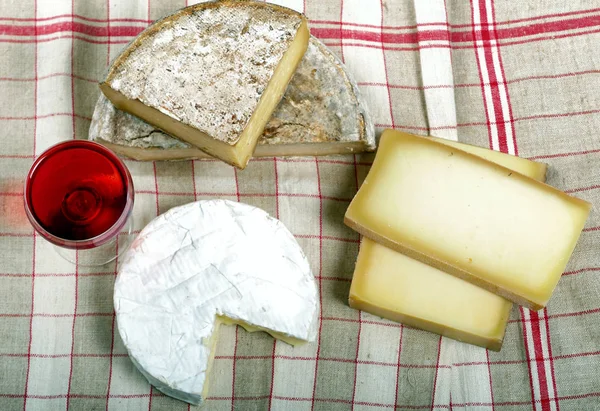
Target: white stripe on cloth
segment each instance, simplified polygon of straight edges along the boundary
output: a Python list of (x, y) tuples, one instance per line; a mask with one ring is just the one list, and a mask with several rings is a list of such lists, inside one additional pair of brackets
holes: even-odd
[[(471, 345), (452, 340), (448, 340), (449, 349), (454, 352), (454, 362), (451, 371), (451, 380), (452, 410), (459, 410), (475, 409), (483, 411), (494, 409), (492, 405), (493, 401), (488, 363), (487, 350)], [(464, 365), (466, 362), (475, 364), (477, 365)], [(454, 364), (464, 364), (460, 366), (454, 366)]]
[[(445, 0), (414, 0), (416, 17), (418, 42), (420, 49), (420, 56), (422, 83), (425, 88), (424, 93), (429, 129), (451, 125), (456, 126), (456, 108), (453, 88), (426, 88), (429, 86), (454, 85), (451, 58), (451, 50), (448, 46), (450, 40), (442, 41), (428, 41), (426, 33), (438, 27), (430, 24), (443, 22), (448, 24)], [(457, 128), (446, 128), (435, 131), (435, 135), (439, 137), (457, 141)], [(443, 29), (448, 30), (447, 25)]]

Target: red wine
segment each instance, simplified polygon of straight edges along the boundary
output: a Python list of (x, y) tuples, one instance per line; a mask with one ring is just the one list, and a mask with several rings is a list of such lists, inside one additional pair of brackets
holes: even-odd
[(40, 156), (32, 168), (26, 185), (26, 202), (32, 216), (43, 229), (53, 236), (66, 240), (88, 240), (104, 234), (114, 226), (121, 218), (127, 205), (131, 206), (130, 201), (132, 189), (129, 174), (122, 162), (111, 152), (102, 146), (87, 141), (73, 140), (53, 147)]

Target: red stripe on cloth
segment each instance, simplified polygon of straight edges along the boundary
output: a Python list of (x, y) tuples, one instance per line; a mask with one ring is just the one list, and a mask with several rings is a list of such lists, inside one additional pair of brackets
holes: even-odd
[[(6, 17), (0, 17), (0, 21), (34, 22), (33, 23), (60, 19), (64, 18), (77, 19), (91, 22), (102, 23), (107, 21), (103, 19), (98, 19), (92, 18), (77, 14), (62, 14), (53, 16), (41, 18), (28, 18)], [(118, 22), (147, 23), (150, 21), (140, 19), (126, 18), (115, 18), (111, 21)]]
[[(33, 358), (42, 358), (49, 359), (62, 358), (66, 358), (70, 357), (70, 354), (39, 354), (33, 353), (29, 355)], [(111, 354), (73, 354), (74, 357), (87, 358), (110, 358)], [(1, 353), (0, 357), (28, 357), (28, 353)], [(113, 357), (127, 357), (129, 354), (114, 354)]]
[(345, 63), (344, 48), (343, 42), (344, 36), (344, 32), (342, 29), (343, 25), (342, 23), (343, 19), (344, 1), (340, 0), (340, 12), (339, 17), (340, 21), (336, 23), (339, 25), (339, 37), (342, 41), (342, 43), (340, 47), (340, 56), (343, 63)]
[[(564, 20), (553, 21), (527, 25), (513, 28), (503, 28), (495, 30), (497, 33), (497, 39), (501, 40), (525, 37), (548, 33), (554, 33), (571, 30), (593, 27), (600, 25), (600, 16), (596, 15)], [(451, 33), (451, 41), (457, 43), (474, 41), (473, 32), (465, 31)], [(481, 27), (482, 32), (488, 31), (496, 25), (491, 22), (482, 20)]]
[(542, 411), (550, 411), (550, 406), (547, 377), (544, 363), (545, 359), (542, 347), (540, 325), (540, 320), (537, 312), (533, 311), (530, 311), (531, 325), (534, 353), (535, 365), (537, 369), (538, 380), (539, 382), (538, 386), (540, 391), (540, 396)]
[(343, 26), (354, 27), (359, 27), (376, 29), (395, 30), (415, 30), (419, 27), (440, 26), (446, 26), (449, 25), (445, 22), (441, 21), (437, 23), (421, 23), (410, 25), (393, 26), (389, 25), (379, 25), (359, 23), (350, 22), (346, 22), (327, 20), (311, 19), (310, 22), (313, 26), (320, 24), (329, 25)]
[[(447, 26), (451, 28), (462, 28), (471, 27), (471, 24), (449, 24), (443, 21), (438, 22), (396, 26), (392, 25), (384, 26), (347, 22), (327, 20), (311, 19), (310, 22), (314, 24), (328, 24), (360, 27), (373, 28), (379, 28), (396, 30), (405, 29), (416, 29), (417, 27), (438, 26)], [(600, 8), (588, 9), (558, 13), (554, 13), (537, 16), (532, 16), (523, 18), (497, 22), (496, 25), (512, 25), (518, 23), (528, 22), (554, 18), (558, 18), (600, 12)], [(0, 16), (0, 21), (19, 22), (41, 22), (66, 18), (72, 18), (85, 21), (100, 23), (104, 23), (108, 20), (93, 18), (78, 14), (61, 14), (61, 15), (39, 18), (25, 18), (4, 16)], [(112, 22), (119, 22), (142, 23), (147, 24), (152, 22), (152, 20), (129, 18), (112, 18)], [(306, 10), (306, 0), (304, 0), (304, 10)], [(184, 3), (188, 6), (188, 0)]]
[[(392, 123), (392, 128), (395, 128), (395, 123), (394, 118), (393, 107), (390, 88), (389, 87), (389, 81), (388, 68), (386, 56), (386, 50), (384, 44), (384, 34), (382, 30), (381, 35), (382, 40), (381, 44), (383, 60), (384, 70), (386, 82), (387, 91), (388, 99), (388, 105), (391, 123)], [(384, 15), (386, 8), (383, 0), (380, 0), (381, 16), (381, 25), (383, 25), (384, 19)], [(443, 30), (444, 35), (447, 33)], [(418, 42), (418, 39), (415, 40)]]
[[(553, 40), (599, 33), (600, 29), (593, 29), (595, 30), (581, 31), (564, 34), (553, 34), (527, 39), (511, 41), (503, 40), (498, 43), (499, 45), (508, 46), (524, 44), (549, 40)], [(451, 45), (442, 43), (430, 45), (398, 47), (390, 46), (385, 46), (386, 50), (395, 51), (417, 51), (422, 49), (435, 48), (470, 49), (474, 46), (466, 43), (462, 45), (457, 44)], [(42, 43), (63, 39), (75, 39), (92, 44), (106, 44), (107, 40), (98, 40), (84, 36), (70, 34), (72, 35), (60, 35), (55, 37), (38, 39), (37, 42)], [(352, 46), (356, 47), (381, 49), (381, 43), (372, 44), (356, 43), (346, 42), (343, 44), (348, 47)], [(26, 39), (0, 38), (0, 43), (35, 43), (34, 39)], [(341, 46), (341, 41), (331, 41), (331, 39), (322, 39), (327, 46)], [(131, 36), (122, 40), (111, 40), (111, 44), (129, 44)], [(111, 37), (118, 36), (117, 34), (111, 32)]]
[[(511, 146), (513, 149), (512, 155), (518, 156), (518, 146), (516, 142), (516, 135), (514, 123), (515, 123), (510, 96), (508, 89), (508, 84), (506, 81), (507, 77), (506, 76), (501, 52), (499, 46), (497, 49), (497, 55), (499, 67), (502, 78), (502, 82), (505, 86), (501, 89), (504, 91), (504, 97), (506, 98), (507, 104), (508, 113), (503, 113), (508, 115), (509, 124), (510, 130)], [(494, 36), (497, 40), (499, 36), (497, 28), (495, 12), (495, 4), (493, 0), (490, 0), (492, 16), (492, 20)]]
[(135, 26), (111, 26), (105, 27), (93, 26), (86, 24), (73, 21), (62, 22), (44, 25), (40, 25), (36, 31), (35, 26), (9, 25), (0, 25), (0, 35), (15, 36), (42, 36), (69, 32), (82, 34), (93, 37), (134, 37), (143, 31), (143, 27)]
[(531, 363), (531, 357), (530, 348), (528, 342), (528, 337), (527, 326), (523, 320), (524, 318), (524, 311), (527, 308), (519, 307), (519, 310), (521, 314), (521, 326), (523, 338), (523, 345), (525, 350), (526, 358), (526, 362), (528, 366), (528, 374), (529, 378), (531, 398), (535, 402), (534, 386)]
[[(315, 239), (319, 239), (352, 243), (359, 243), (359, 239), (352, 239), (330, 236), (323, 236), (307, 234), (294, 234), (295, 238)], [(51, 274), (40, 274), (37, 276), (68, 276), (73, 274), (49, 273)], [(32, 237), (33, 234), (6, 234), (3, 236), (28, 237)], [(0, 276), (28, 276), (31, 274), (20, 274), (0, 273)], [(86, 276), (91, 274), (83, 274), (83, 273), (79, 276)], [(140, 234), (137, 230), (132, 233), (136, 234)], [(22, 194), (15, 194), (15, 196), (22, 196)], [(91, 275), (103, 275), (97, 273)]]
[[(382, 26), (345, 22), (341, 23), (337, 21), (311, 19), (311, 23), (316, 24), (326, 24), (350, 26), (362, 27), (375, 29), (380, 28), (394, 30), (411, 29), (415, 30), (420, 27), (435, 26), (446, 26), (450, 29), (470, 28), (473, 24), (449, 24), (443, 21), (430, 23), (422, 23), (413, 25), (395, 26)], [(560, 13), (549, 14), (538, 16), (534, 16), (517, 19), (513, 19), (505, 21), (501, 21), (494, 23), (499, 26), (514, 25), (520, 23), (536, 21), (553, 18), (558, 18), (578, 15), (595, 13), (600, 12), (600, 8), (589, 9)]]
[(591, 186), (578, 188), (572, 189), (564, 190), (565, 193), (573, 193), (587, 191), (598, 189), (600, 189), (600, 185), (593, 185)]
[[(482, 99), (484, 104), (484, 112), (486, 119), (486, 125), (488, 129), (488, 143), (490, 148), (493, 148), (492, 136), (489, 113), (488, 105), (490, 104), (487, 100), (485, 92), (485, 89), (490, 83), (489, 79), (485, 78), (482, 73), (482, 69), (480, 59), (478, 53), (478, 47), (474, 43), (475, 49), (475, 56), (476, 64), (478, 69), (480, 81), (480, 87), (482, 95)], [(472, 0), (470, 0), (471, 12), (471, 22), (473, 23), (472, 28), (473, 37), (475, 38), (475, 28), (474, 24), (475, 16), (475, 5)]]
[[(319, 310), (319, 325), (317, 341), (317, 352), (316, 354), (313, 387), (311, 409), (314, 410), (317, 385), (319, 360), (321, 352), (321, 340), (323, 321), (323, 296), (322, 278), (323, 270), (323, 203), (320, 199), (319, 216), (319, 284), (319, 297), (320, 301)], [(317, 179), (317, 187), (319, 196), (323, 195), (322, 194), (319, 164), (319, 160), (315, 156), (315, 163)]]
[(592, 271), (600, 271), (600, 267), (585, 267), (587, 268), (583, 268), (576, 270), (563, 272), (563, 276), (569, 275), (573, 275), (585, 272)]
[(550, 339), (550, 333), (549, 320), (547, 308), (544, 308), (543, 313), (544, 311), (544, 318), (546, 330), (546, 336), (547, 340), (546, 342), (548, 349), (549, 360), (550, 364), (550, 375), (552, 382), (554, 398), (554, 401), (557, 411), (561, 410), (560, 409), (559, 402), (557, 398), (558, 394), (556, 382), (556, 377), (554, 363), (554, 358), (552, 350), (552, 347)]
[[(97, 40), (82, 36), (70, 34), (71, 35), (61, 35), (54, 37), (34, 39), (10, 39), (0, 38), (0, 43), (17, 44), (42, 43), (46, 43), (58, 40), (67, 39), (73, 39), (82, 41), (91, 44), (105, 44), (108, 42), (105, 40)], [(111, 44), (126, 44), (131, 41), (128, 39), (121, 40), (111, 40)]]
[[(339, 28), (313, 28), (311, 30), (311, 34), (321, 39), (349, 39), (365, 41), (376, 43), (401, 44), (414, 44), (418, 43), (417, 33), (390, 33), (381, 31), (379, 32), (354, 30)], [(447, 31), (442, 30), (423, 31), (424, 41), (448, 41)]]
[[(496, 25), (508, 25), (518, 23), (528, 22), (546, 19), (551, 18), (557, 18), (576, 15), (593, 13), (600, 12), (600, 8), (595, 8), (591, 9), (582, 10), (567, 12), (559, 13), (555, 13), (538, 16), (533, 16), (524, 18), (516, 19), (512, 19), (507, 21), (497, 22)], [(469, 25), (455, 25), (454, 27), (464, 27)]]
[[(107, 19), (106, 23), (107, 35), (107, 54), (106, 65), (107, 67), (110, 63), (110, 54), (111, 44), (110, 31), (111, 27), (110, 12), (110, 0), (106, 0), (105, 4), (107, 9)], [(107, 402), (107, 406), (108, 408), (108, 404)]]
[[(481, 78), (482, 82), (487, 83), (484, 87), (489, 88), (492, 99), (486, 103), (493, 108), (494, 122), (490, 122), (490, 138), (493, 144), (492, 148), (497, 149), (503, 152), (512, 154), (512, 150), (509, 147), (509, 140), (514, 136), (513, 129), (510, 130), (510, 136), (506, 126), (507, 122), (514, 123), (514, 120), (510, 114), (505, 112), (502, 102), (503, 98), (508, 103), (508, 91), (503, 78), (497, 76), (503, 72), (501, 65), (500, 58), (501, 53), (497, 45), (497, 39), (493, 24), (493, 16), (488, 16), (488, 9), (486, 6), (486, 0), (477, 0), (477, 4), (473, 6), (478, 8), (479, 16), (481, 24), (488, 28), (481, 31), (481, 38), (476, 40), (483, 42), (479, 47), (483, 48), (483, 53), (479, 53), (480, 48), (477, 48), (477, 53), (484, 58), (486, 66), (486, 70), (481, 72)], [(498, 55), (498, 61), (494, 60), (494, 55)], [(510, 140), (510, 147), (515, 146)], [(497, 142), (493, 141), (495, 136), (497, 136)], [(493, 30), (489, 30), (491, 24)]]
[[(37, 313), (34, 313), (33, 316), (42, 318), (46, 317), (47, 318), (64, 318), (83, 317), (106, 316), (112, 316), (112, 313), (86, 313), (64, 314)], [(15, 314), (7, 313), (0, 313), (0, 317), (5, 318), (25, 318), (30, 316), (29, 314), (13, 313)], [(78, 275), (74, 276), (78, 278)]]
[[(472, 25), (460, 26), (468, 30), (451, 31), (434, 29), (428, 30), (419, 30), (419, 37), (416, 32), (402, 33), (390, 33), (387, 27), (382, 25), (371, 27), (381, 31), (360, 30), (360, 25), (355, 25), (355, 29), (343, 28), (349, 25), (345, 23), (333, 28), (312, 26), (311, 30), (312, 34), (321, 39), (352, 39), (376, 43), (399, 44), (417, 44), (419, 40), (460, 43), (471, 43), (475, 40), (479, 32), (488, 32), (494, 29), (497, 40), (503, 40), (534, 36), (549, 33), (558, 33), (566, 31), (596, 27), (600, 25), (600, 15), (591, 15), (576, 18), (531, 24), (519, 27), (495, 29), (495, 24), (482, 20), (481, 25), (476, 28)], [(72, 21), (61, 22), (39, 25), (36, 32), (35, 25), (22, 25), (0, 24), (0, 35), (20, 37), (43, 36), (68, 32), (81, 34), (92, 37), (133, 37), (143, 31), (144, 27), (128, 25), (111, 25), (112, 20), (108, 19), (106, 27), (92, 25), (75, 21), (71, 15)], [(116, 20), (114, 22), (125, 23), (128, 21)], [(441, 26), (434, 23), (432, 26)]]
[(548, 315), (549, 319), (572, 317), (582, 316), (584, 315), (595, 314), (600, 313), (600, 308), (593, 308), (595, 309), (591, 309), (573, 312)]
[(273, 345), (271, 357), (271, 364), (272, 368), (271, 373), (271, 380), (268, 405), (268, 409), (272, 409), (272, 401), (274, 397), (273, 395), (274, 391), (275, 368), (276, 349), (276, 345), (277, 341), (276, 338), (273, 343)]
[(196, 185), (195, 164), (195, 160), (194, 160), (190, 162), (191, 164), (192, 181), (193, 187), (193, 191), (194, 201), (198, 201), (197, 200), (198, 195)]
[(156, 215), (157, 217), (160, 213), (159, 202), (159, 196), (158, 179), (157, 174), (156, 161), (154, 161), (153, 164), (153, 173), (155, 189), (155, 193), (154, 193), (156, 197), (155, 201), (156, 211)]

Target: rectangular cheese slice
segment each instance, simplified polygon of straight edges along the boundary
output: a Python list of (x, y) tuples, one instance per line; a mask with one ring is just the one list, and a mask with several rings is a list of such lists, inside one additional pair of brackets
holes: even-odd
[(267, 3), (252, 1), (217, 1), (197, 4), (184, 9), (155, 23), (139, 35), (112, 64), (106, 78), (100, 85), (102, 91), (118, 109), (130, 113), (173, 136), (187, 142), (213, 156), (242, 169), (246, 166), (267, 123), (282, 97), (308, 46), (309, 32), (306, 18), (293, 10)]
[[(368, 312), (375, 315), (471, 344), (497, 351), (501, 348), (512, 304), (507, 300), (481, 288), (379, 244), (363, 236), (352, 281), (349, 298), (350, 307)], [(540, 181), (545, 182), (546, 164), (536, 162), (483, 148), (431, 137), (428, 138), (475, 154)]]
[(501, 348), (506, 326), (512, 306), (511, 302), (490, 292), (381, 245), (368, 238), (364, 237), (361, 244), (349, 296), (350, 307), (417, 328), (432, 332), (461, 341), (497, 351)]
[(470, 282), (524, 306), (537, 310), (546, 305), (568, 261), (586, 221), (591, 205), (524, 175), (447, 144), (387, 129), (382, 135), (376, 158), (366, 179), (346, 212), (345, 223), (363, 235), (413, 258)]

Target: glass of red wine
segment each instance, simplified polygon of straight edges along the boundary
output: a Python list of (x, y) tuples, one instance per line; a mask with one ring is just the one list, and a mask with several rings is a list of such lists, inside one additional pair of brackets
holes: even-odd
[[(25, 211), (36, 232), (55, 246), (56, 251), (64, 258), (76, 264), (92, 266), (103, 265), (113, 260), (127, 248), (131, 240), (133, 230), (132, 213), (134, 198), (134, 189), (131, 175), (122, 161), (110, 150), (99, 144), (84, 140), (69, 140), (50, 147), (36, 159), (26, 178), (24, 193)], [(123, 240), (118, 241), (120, 233)]]

